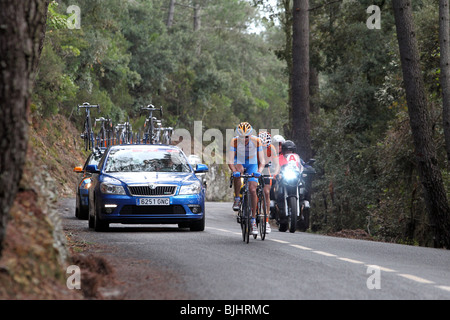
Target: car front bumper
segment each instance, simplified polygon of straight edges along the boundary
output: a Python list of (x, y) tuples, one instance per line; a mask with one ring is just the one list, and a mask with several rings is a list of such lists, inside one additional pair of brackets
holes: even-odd
[(136, 224), (174, 224), (198, 221), (204, 218), (205, 211), (204, 198), (204, 194), (186, 195), (179, 195), (167, 197), (150, 197), (153, 198), (169, 198), (169, 205), (152, 205), (146, 206), (137, 204), (138, 199), (147, 197), (103, 194), (97, 203), (97, 210), (98, 218), (102, 221), (109, 223)]

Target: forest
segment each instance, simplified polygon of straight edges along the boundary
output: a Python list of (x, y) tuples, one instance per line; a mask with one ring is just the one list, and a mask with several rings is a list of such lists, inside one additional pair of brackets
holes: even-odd
[[(277, 129), (287, 139), (302, 140), (294, 131), (298, 120), (292, 110), (292, 54), (293, 0), (128, 0), (62, 0), (49, 3), (44, 43), (31, 99), (31, 116), (42, 121), (57, 114), (67, 117), (81, 129), (84, 115), (77, 112), (76, 106), (84, 102), (102, 105), (101, 114), (110, 116), (117, 122), (133, 119), (133, 127), (142, 127), (144, 120), (138, 109), (149, 104), (163, 107), (165, 125), (193, 130), (194, 121), (202, 121), (203, 129), (233, 130), (240, 121), (249, 121), (256, 130), (264, 128)], [(435, 246), (434, 222), (430, 217), (410, 121), (408, 98), (406, 93), (393, 3), (383, 0), (309, 0), (309, 107), (311, 155), (316, 161), (317, 174), (313, 182), (311, 232), (333, 232), (345, 229), (363, 229), (376, 240), (427, 246)], [(415, 0), (411, 4), (432, 143), (436, 150), (435, 161), (448, 198), (450, 179), (444, 131), (439, 20), (439, 0)], [(367, 9), (373, 5), (379, 8), (378, 20), (371, 24), (373, 12)]]

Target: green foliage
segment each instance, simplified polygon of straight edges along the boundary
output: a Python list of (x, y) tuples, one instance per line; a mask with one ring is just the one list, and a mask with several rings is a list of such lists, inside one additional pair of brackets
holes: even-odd
[[(319, 112), (313, 120), (313, 134), (315, 151), (320, 174), (314, 184), (316, 192), (313, 200), (314, 228), (333, 231), (349, 228), (362, 228), (382, 240), (425, 245), (432, 245), (431, 233), (417, 170), (404, 92), (396, 37), (391, 8), (389, 2), (382, 2), (382, 30), (368, 30), (365, 25), (366, 18), (365, 10), (373, 1), (361, 1), (361, 10), (355, 10), (355, 2), (341, 2), (333, 4), (328, 9), (320, 8), (312, 14), (314, 29), (312, 48), (320, 57), (312, 60), (313, 65), (320, 71), (320, 96), (317, 100), (320, 108)], [(440, 160), (444, 168), (446, 164), (443, 147), (441, 108), (438, 73), (439, 67), (438, 49), (437, 8), (434, 0), (415, 2), (414, 16), (421, 54), (424, 79), (429, 92), (430, 109), (432, 113), (436, 144), (439, 148)], [(448, 171), (443, 169), (444, 181), (448, 187)]]
[[(262, 35), (250, 34), (246, 30), (257, 14), (248, 2), (240, 0), (221, 0), (197, 1), (201, 8), (201, 28), (194, 33), (193, 26), (193, 10), (189, 1), (175, 8), (174, 24), (169, 30), (166, 25), (168, 1), (152, 0), (121, 1), (117, 0), (100, 1), (80, 0), (77, 4), (81, 11), (81, 29), (68, 29), (65, 23), (68, 17), (64, 13), (71, 1), (53, 2), (49, 9), (49, 28), (34, 100), (38, 112), (45, 116), (60, 112), (68, 116), (74, 115), (75, 107), (85, 101), (102, 105), (102, 113), (112, 115), (115, 121), (123, 121), (129, 116), (139, 122), (139, 108), (151, 103), (163, 106), (165, 125), (190, 128), (194, 120), (203, 120), (205, 128), (233, 129), (239, 121), (248, 120), (257, 128), (280, 128), (283, 122), (278, 114), (285, 114), (287, 83), (282, 64), (271, 51), (271, 45)], [(81, 123), (81, 114), (76, 120)]]

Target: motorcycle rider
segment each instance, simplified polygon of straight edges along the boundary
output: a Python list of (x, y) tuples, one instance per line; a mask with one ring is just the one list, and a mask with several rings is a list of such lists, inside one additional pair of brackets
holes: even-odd
[(266, 234), (271, 233), (271, 229), (269, 221), (270, 205), (270, 192), (272, 185), (273, 177), (279, 173), (279, 163), (278, 154), (276, 149), (272, 142), (271, 133), (263, 131), (265, 132), (260, 132), (258, 136), (261, 140), (263, 147), (266, 166), (262, 172), (264, 176), (270, 176), (268, 177), (264, 177), (264, 188), (266, 211), (268, 214), (266, 222)]
[(252, 217), (251, 221), (252, 227), (252, 234), (257, 234), (258, 230), (256, 224), (256, 219), (257, 196), (256, 191), (258, 182), (258, 178), (263, 170), (265, 165), (262, 144), (260, 138), (253, 135), (253, 127), (247, 122), (242, 122), (236, 127), (237, 136), (231, 140), (229, 150), (227, 156), (227, 162), (230, 169), (233, 173), (235, 199), (233, 205), (233, 210), (238, 212), (240, 205), (240, 197), (239, 197), (241, 186), (241, 174), (245, 173), (254, 175), (254, 177), (248, 179), (249, 190), (251, 199), (252, 209)]
[[(299, 168), (303, 165), (303, 161), (297, 153), (296, 155), (296, 146), (294, 142), (290, 140), (286, 140), (283, 144), (282, 142), (281, 154), (279, 156), (279, 165), (280, 169), (286, 165), (290, 162), (294, 162)], [(277, 175), (277, 190), (275, 191), (277, 207), (278, 207), (279, 213), (285, 212), (285, 207), (284, 190), (282, 185), (280, 182), (281, 175)], [(281, 224), (280, 227), (280, 231), (286, 231), (281, 229)]]

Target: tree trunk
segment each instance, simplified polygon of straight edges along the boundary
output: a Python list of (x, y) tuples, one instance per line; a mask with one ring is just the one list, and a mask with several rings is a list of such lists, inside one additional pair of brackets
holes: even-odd
[[(280, 16), (280, 21), (282, 25), (284, 31), (285, 41), (285, 45), (284, 50), (282, 54), (284, 59), (286, 62), (286, 66), (287, 72), (289, 79), (288, 98), (288, 102), (287, 102), (289, 114), (289, 118), (292, 119), (292, 82), (292, 43), (293, 39), (292, 34), (292, 15), (291, 0), (281, 0), (284, 11), (284, 16)], [(291, 131), (291, 123), (290, 119), (288, 123), (285, 123), (283, 129), (285, 134), (290, 133)]]
[(450, 38), (449, 29), (449, 0), (440, 0), (439, 7), (439, 29), (440, 51), (440, 78), (441, 82), (440, 83), (442, 92), (443, 104), (443, 125), (447, 158), (450, 162), (450, 63), (450, 55), (449, 36)]
[(175, 7), (175, 0), (170, 0), (169, 8), (168, 13), (168, 18), (166, 24), (167, 28), (171, 28), (173, 24), (173, 20)]
[(419, 54), (412, 16), (411, 0), (392, 0), (398, 39), (403, 76), (411, 128), (415, 149), (416, 158), (419, 175), (423, 190), (430, 223), (434, 233), (435, 246), (450, 248), (450, 210), (447, 199), (440, 170), (439, 170), (435, 147), (430, 124), (430, 118), (427, 107), (427, 101), (420, 67)]
[(296, 144), (299, 155), (306, 161), (310, 159), (312, 155), (311, 146), (310, 127), (309, 112), (310, 114), (309, 83), (309, 0), (294, 0), (293, 5), (293, 31), (292, 54), (293, 63), (292, 76), (292, 110), (291, 127), (293, 140)]
[(22, 174), (22, 167), (25, 160), (27, 145), (28, 120), (27, 118), (33, 81), (43, 44), (48, 4), (48, 0), (0, 0), (0, 125), (0, 144), (1, 148), (0, 157), (0, 257), (3, 247), (3, 242), (6, 230), (9, 211), (14, 200)]
[(199, 31), (201, 26), (200, 9), (201, 8), (199, 3), (194, 2), (194, 19), (193, 23), (194, 27), (194, 32), (195, 32)]

